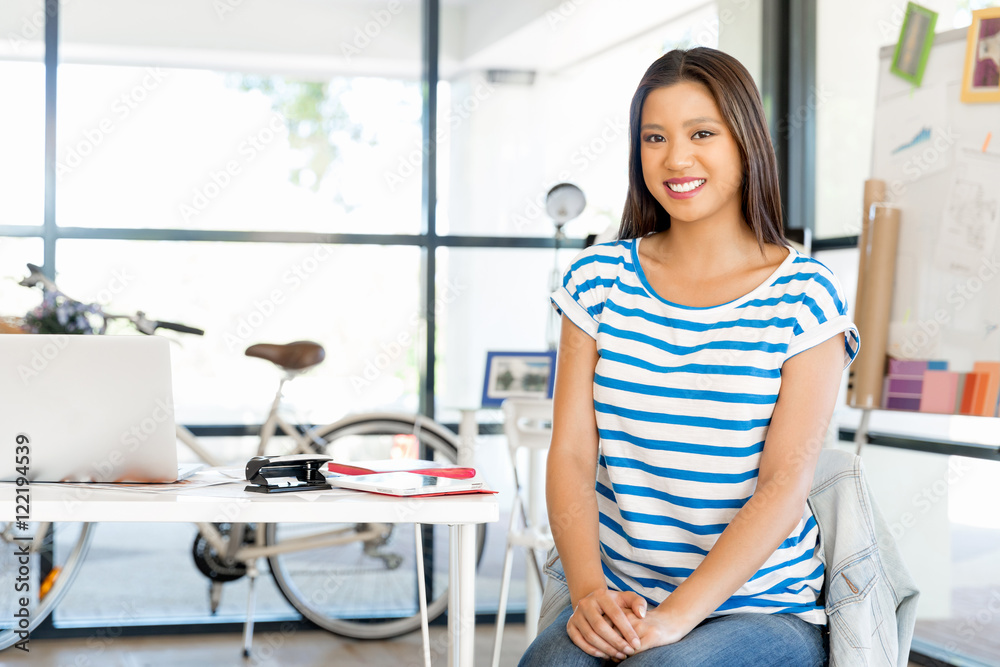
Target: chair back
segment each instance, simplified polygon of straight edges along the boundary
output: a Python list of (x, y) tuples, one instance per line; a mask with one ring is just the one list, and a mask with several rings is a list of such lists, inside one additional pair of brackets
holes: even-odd
[(552, 430), (553, 404), (552, 399), (509, 398), (501, 404), (504, 415), (504, 428), (512, 457), (519, 447), (533, 450), (547, 450), (551, 442)]

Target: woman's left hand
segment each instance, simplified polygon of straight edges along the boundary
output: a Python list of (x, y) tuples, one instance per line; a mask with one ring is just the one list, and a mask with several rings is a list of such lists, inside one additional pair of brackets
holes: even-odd
[(628, 608), (624, 609), (626, 617), (640, 638), (640, 652), (659, 646), (675, 643), (688, 634), (693, 628), (669, 610), (662, 607), (650, 610), (641, 618), (637, 616)]

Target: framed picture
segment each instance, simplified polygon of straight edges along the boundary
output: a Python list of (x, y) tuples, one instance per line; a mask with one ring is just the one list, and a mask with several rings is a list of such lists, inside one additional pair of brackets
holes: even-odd
[(555, 351), (541, 352), (524, 352), (490, 351), (487, 356), (482, 402), (482, 407), (499, 407), (505, 398), (551, 398), (553, 394), (556, 356)]
[(890, 67), (891, 72), (917, 86), (920, 86), (934, 38), (934, 29), (938, 15), (937, 13), (913, 3), (908, 2), (902, 27)]
[(1000, 7), (974, 11), (972, 23), (969, 28), (961, 94), (961, 102), (1000, 102)]

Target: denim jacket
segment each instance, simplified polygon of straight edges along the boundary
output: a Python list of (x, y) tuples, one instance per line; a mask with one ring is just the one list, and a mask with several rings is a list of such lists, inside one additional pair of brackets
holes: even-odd
[[(829, 667), (903, 667), (907, 665), (915, 618), (918, 590), (904, 564), (886, 523), (872, 502), (864, 476), (860, 458), (844, 451), (825, 449), (820, 454), (808, 502), (819, 527), (821, 557), (825, 565), (824, 602), (828, 617)], [(546, 562), (547, 581), (542, 601), (538, 631), (546, 628), (571, 601), (561, 562), (553, 547)]]
[(827, 611), (831, 667), (906, 667), (915, 622), (918, 591), (914, 581), (903, 563), (896, 544), (885, 521), (871, 499), (860, 458), (847, 452), (827, 448), (820, 455), (808, 501), (819, 528), (821, 556), (825, 566), (824, 603)]

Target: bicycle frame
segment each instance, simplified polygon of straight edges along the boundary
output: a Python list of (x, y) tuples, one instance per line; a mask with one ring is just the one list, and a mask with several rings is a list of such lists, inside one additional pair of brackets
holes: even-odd
[(391, 528), (390, 524), (368, 524), (369, 528), (363, 532), (352, 528), (334, 529), (306, 537), (287, 540), (279, 544), (268, 546), (264, 544), (264, 531), (257, 531), (254, 546), (242, 546), (242, 531), (245, 524), (234, 524), (234, 532), (224, 537), (214, 524), (198, 522), (197, 526), (208, 543), (219, 552), (234, 560), (249, 563), (258, 558), (265, 558), (277, 554), (345, 544), (379, 537)]
[[(259, 432), (259, 442), (257, 447), (256, 456), (263, 456), (267, 445), (278, 429), (295, 442), (295, 447), (291, 454), (308, 454), (312, 452), (309, 446), (312, 440), (308, 431), (304, 434), (299, 432), (297, 428), (281, 417), (280, 411), (285, 383), (294, 378), (299, 373), (293, 372), (287, 372), (280, 380), (278, 389), (274, 397), (267, 417)], [(186, 427), (176, 424), (176, 437), (196, 454), (199, 458), (210, 466), (218, 467), (226, 464), (209, 452), (200, 439)]]
[[(387, 523), (352, 524), (267, 544), (271, 532), (258, 525), (252, 545), (245, 539), (249, 525), (244, 523), (220, 524), (201, 522), (196, 524), (201, 538), (219, 556), (230, 563), (239, 562), (245, 565), (250, 587), (247, 603), (247, 620), (244, 626), (244, 656), (249, 655), (253, 632), (254, 582), (259, 575), (258, 560), (289, 553), (360, 542), (382, 544), (395, 526)], [(350, 416), (333, 423), (302, 429), (283, 418), (280, 413), (285, 383), (305, 371), (284, 369), (267, 416), (258, 433), (257, 455), (263, 455), (271, 439), (279, 432), (290, 439), (291, 449), (285, 454), (312, 454), (316, 446), (326, 446), (325, 437), (340, 428), (366, 424), (373, 419), (412, 424), (411, 435), (430, 434), (434, 451), (454, 449), (460, 461), (464, 458), (461, 445), (450, 431), (425, 416), (393, 413), (372, 413)], [(84, 524), (84, 531), (66, 562), (67, 574), (57, 579), (46, 603), (40, 609), (41, 618), (45, 617), (58, 602), (63, 591), (70, 586), (88, 549), (92, 524)], [(109, 319), (126, 319), (141, 333), (153, 335), (161, 328), (188, 333), (203, 334), (201, 330), (171, 322), (148, 320), (141, 311), (129, 316), (108, 314), (98, 307), (96, 314), (102, 318), (102, 325), (94, 333), (105, 334)], [(204, 462), (214, 468), (233, 464), (218, 458), (190, 429), (178, 424), (175, 437)], [(41, 285), (45, 291), (70, 299), (36, 267), (29, 265), (32, 274), (20, 283), (25, 286)], [(212, 581), (210, 597), (213, 613), (217, 606), (225, 579)], [(38, 531), (31, 549), (37, 551), (49, 527), (46, 523)], [(421, 531), (415, 532), (417, 551), (417, 568), (422, 571), (421, 546)], [(421, 587), (419, 595), (422, 615), (426, 624), (425, 593)], [(366, 547), (365, 554), (390, 562), (388, 555), (369, 553)], [(420, 587), (425, 583), (423, 577), (417, 577)], [(280, 588), (282, 581), (275, 575)], [(480, 532), (480, 551), (482, 547), (482, 536)]]

